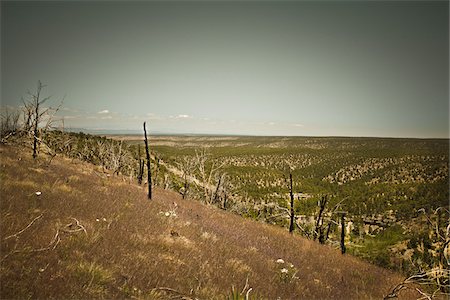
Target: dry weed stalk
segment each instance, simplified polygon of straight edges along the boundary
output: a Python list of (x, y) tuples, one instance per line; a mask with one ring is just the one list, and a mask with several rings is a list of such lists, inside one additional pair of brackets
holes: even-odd
[(239, 292), (235, 290), (234, 286), (232, 286), (232, 299), (234, 300), (241, 299), (242, 296), (244, 300), (246, 300), (250, 299), (249, 296), (250, 292), (254, 289), (250, 287), (248, 283), (248, 276), (247, 276), (245, 284), (243, 288), (239, 294)]

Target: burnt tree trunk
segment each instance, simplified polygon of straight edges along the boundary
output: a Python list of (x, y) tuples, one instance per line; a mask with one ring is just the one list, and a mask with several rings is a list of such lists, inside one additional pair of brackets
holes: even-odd
[(341, 251), (342, 254), (345, 254), (346, 250), (345, 243), (345, 212), (343, 212), (341, 216), (341, 239), (340, 243)]
[(145, 142), (146, 153), (147, 165), (147, 171), (148, 183), (147, 181), (148, 187), (148, 199), (152, 200), (152, 184), (151, 175), (150, 156), (148, 144), (146, 128), (146, 122), (143, 123)]
[(226, 210), (227, 208), (227, 193), (224, 193), (223, 204), (223, 209)]
[(37, 157), (38, 138), (39, 128), (38, 130), (39, 122), (39, 104), (40, 88), (38, 88), (38, 91), (36, 96), (35, 107), (34, 133), (33, 135), (34, 139), (33, 144), (33, 159), (36, 159)]
[(316, 223), (314, 235), (314, 239), (318, 239), (316, 238), (319, 237), (319, 241), (322, 243), (324, 237), (323, 236), (323, 229), (322, 227), (323, 219), (322, 215), (326, 205), (328, 199), (324, 196), (319, 202), (320, 209)]
[(290, 224), (289, 231), (291, 234), (294, 230), (294, 217), (295, 219), (294, 212), (294, 203), (293, 188), (292, 177), (292, 173), (290, 172), (290, 209)]
[(185, 172), (184, 177), (184, 190), (182, 195), (182, 199), (186, 199), (189, 187), (189, 184), (187, 179), (187, 175)]

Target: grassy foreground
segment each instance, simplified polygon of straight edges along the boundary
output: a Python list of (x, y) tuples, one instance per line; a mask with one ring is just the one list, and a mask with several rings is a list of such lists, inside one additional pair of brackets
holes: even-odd
[[(203, 205), (196, 201), (182, 200), (178, 194), (156, 188), (153, 201), (147, 200), (145, 188), (103, 172), (101, 168), (80, 161), (57, 157), (48, 166), (48, 159), (32, 160), (30, 151), (17, 147), (1, 145), (0, 150), (1, 161), (0, 176), (0, 243), (0, 298), (109, 298), (182, 299), (220, 299), (229, 298), (238, 293), (261, 299), (381, 299), (402, 279), (401, 275), (369, 264), (351, 256), (342, 255), (336, 250), (288, 233), (284, 229), (249, 220), (216, 208)], [(406, 291), (400, 295), (407, 299), (417, 296)]]

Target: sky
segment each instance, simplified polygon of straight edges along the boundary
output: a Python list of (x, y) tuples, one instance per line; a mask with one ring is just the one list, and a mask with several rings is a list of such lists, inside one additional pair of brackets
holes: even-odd
[(350, 136), (449, 138), (449, 1), (356, 1), (125, 1), (60, 1), (49, 2), (1, 1), (1, 106), (19, 107), (28, 90), (34, 92), (38, 79), (48, 86), (43, 90), (44, 96), (53, 96), (47, 104), (55, 106), (64, 98), (58, 118), (63, 119), (65, 128), (107, 129), (139, 131), (146, 120), (150, 133), (240, 134), (247, 135)]

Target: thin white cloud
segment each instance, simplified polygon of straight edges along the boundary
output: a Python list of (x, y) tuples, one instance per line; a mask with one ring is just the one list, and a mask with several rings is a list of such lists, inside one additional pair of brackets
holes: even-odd
[(292, 126), (297, 127), (304, 127), (304, 125), (303, 124), (295, 123), (296, 124), (292, 124)]
[(112, 119), (112, 116), (105, 116), (100, 118), (103, 120), (110, 119)]
[(179, 119), (186, 118), (192, 118), (192, 116), (185, 114), (180, 114), (175, 117), (175, 118)]
[(103, 111), (99, 111), (98, 114), (108, 114), (109, 112), (109, 110), (101, 110)]

